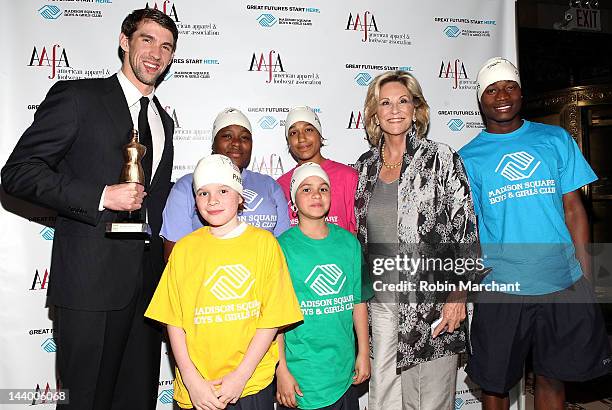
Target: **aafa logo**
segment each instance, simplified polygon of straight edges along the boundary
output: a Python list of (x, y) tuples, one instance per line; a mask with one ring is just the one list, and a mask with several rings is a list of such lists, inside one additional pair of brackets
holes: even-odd
[(278, 121), (272, 116), (264, 116), (259, 119), (258, 123), (262, 129), (273, 129), (278, 125)]
[(361, 111), (357, 111), (357, 114), (355, 114), (355, 111), (351, 111), (349, 122), (347, 128), (348, 129), (365, 129), (365, 124)]
[(464, 128), (465, 124), (461, 119), (456, 118), (448, 121), (447, 126), (448, 126), (450, 130), (455, 132), (460, 131)]
[(57, 346), (55, 340), (52, 338), (47, 338), (41, 345), (42, 349), (46, 352), (51, 353), (53, 353), (57, 351)]
[(284, 174), (284, 169), (281, 157), (276, 154), (271, 154), (268, 158), (262, 157), (259, 159), (256, 157), (253, 158), (251, 169), (252, 171), (268, 175), (274, 177), (280, 176)]
[(265, 54), (261, 53), (258, 60), (256, 53), (253, 53), (252, 58), (250, 65), (249, 71), (257, 71), (259, 72), (264, 71), (268, 71), (268, 79), (265, 83), (269, 83), (272, 81), (273, 73), (276, 72), (284, 72), (284, 70), (280, 54), (277, 54), (275, 50), (269, 50), (267, 57), (267, 61)]
[(370, 11), (366, 11), (361, 14), (356, 13), (354, 18), (352, 13), (349, 13), (347, 24), (345, 30), (360, 31), (364, 33), (362, 40), (362, 42), (366, 42), (368, 39), (368, 33), (373, 31), (376, 32), (379, 32), (374, 15)]
[(38, 13), (44, 18), (49, 20), (53, 20), (58, 18), (62, 15), (62, 11), (58, 6), (54, 5), (46, 5), (38, 9)]
[(54, 239), (54, 228), (48, 227), (44, 227), (39, 233), (43, 239), (51, 241)]
[(263, 197), (260, 197), (258, 193), (254, 191), (247, 189), (243, 189), (243, 196), (245, 200), (244, 211), (246, 212), (250, 212), (254, 211), (260, 206), (263, 201)]
[(33, 400), (30, 405), (47, 404), (57, 403), (57, 400), (47, 400), (47, 398), (52, 397), (56, 393), (61, 393), (61, 387), (58, 379), (56, 382), (56, 388), (57, 389), (53, 390), (48, 382), (46, 384), (43, 391), (39, 384), (36, 384), (36, 388), (34, 389)]
[(272, 14), (261, 14), (257, 19), (258, 23), (263, 27), (272, 27), (275, 23), (276, 25), (277, 19)]
[(44, 272), (41, 277), (41, 275), (37, 269), (35, 273), (30, 290), (46, 290), (48, 284), (49, 274), (48, 270), (46, 268)]
[(455, 26), (447, 26), (443, 31), (443, 32), (447, 37), (454, 38), (458, 37), (461, 33), (461, 29), (459, 27)]
[[(153, 3), (154, 5), (152, 8), (156, 10), (160, 10), (165, 14), (172, 18), (176, 22), (180, 22), (176, 7), (172, 2), (168, 0), (164, 0), (161, 9), (158, 6), (157, 1)], [(151, 8), (148, 1), (145, 6), (145, 8)]]
[(242, 264), (228, 265), (220, 266), (216, 269), (208, 280), (204, 284), (218, 300), (222, 301), (240, 299), (244, 297), (249, 291), (255, 282), (255, 278), (251, 278), (251, 272)]
[(161, 392), (158, 396), (158, 401), (163, 404), (172, 404), (173, 400), (173, 396), (174, 390), (172, 389), (166, 389)]
[(460, 59), (456, 59), (453, 61), (447, 61), (449, 62), (442, 61), (441, 64), (439, 74), (439, 78), (454, 79), (454, 84), (453, 89), (457, 89), (459, 85), (459, 80), (465, 79), (467, 80), (469, 78), (464, 64)]
[(296, 223), (297, 225), (298, 211), (297, 206), (295, 205), (291, 199), (289, 199), (287, 203), (288, 209), (290, 209), (291, 215), (290, 213), (290, 218), (295, 219), (296, 219)]
[(181, 128), (178, 118), (177, 114), (176, 109), (170, 106), (165, 106), (164, 108), (165, 110), (170, 116), (173, 120), (175, 129), (180, 128)]
[(361, 86), (368, 86), (372, 80), (372, 76), (368, 73), (364, 72), (357, 74), (354, 79), (355, 79), (356, 83)]
[(538, 161), (534, 165), (535, 159), (531, 154), (523, 151), (513, 153), (504, 155), (495, 170), (496, 173), (499, 173), (507, 179), (511, 181), (516, 181), (526, 179), (532, 176), (542, 161)]
[(61, 48), (61, 46), (56, 44), (51, 49), (51, 56), (44, 45), (40, 53), (35, 45), (28, 66), (44, 67), (51, 67), (51, 75), (47, 78), (54, 79), (56, 75), (56, 68), (63, 67), (70, 67), (67, 55), (66, 50)]
[(304, 282), (306, 284), (319, 296), (325, 296), (336, 295), (341, 291), (346, 280), (346, 277), (341, 269), (335, 264), (327, 264), (315, 266)]

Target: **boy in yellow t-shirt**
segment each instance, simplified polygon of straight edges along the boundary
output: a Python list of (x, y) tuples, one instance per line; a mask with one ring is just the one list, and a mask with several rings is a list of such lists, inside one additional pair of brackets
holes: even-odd
[(241, 175), (230, 159), (222, 155), (212, 155), (199, 161), (193, 176), (198, 212), (210, 224), (181, 239), (176, 244), (145, 316), (166, 324), (177, 368), (174, 386), (174, 398), (181, 408), (230, 409), (273, 409), (274, 393), (272, 382), (278, 358), (278, 348), (274, 339), (278, 328), (303, 320), (281, 249), (271, 233), (238, 221), (237, 214), (243, 201)]

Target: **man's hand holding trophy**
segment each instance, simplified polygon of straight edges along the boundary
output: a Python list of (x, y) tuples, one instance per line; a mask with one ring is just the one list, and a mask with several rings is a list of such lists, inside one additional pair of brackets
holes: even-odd
[(151, 231), (150, 227), (146, 221), (146, 208), (142, 207), (144, 197), (146, 196), (146, 192), (144, 192), (145, 176), (142, 164), (142, 159), (147, 153), (147, 148), (139, 142), (138, 131), (134, 129), (129, 143), (123, 147), (123, 153), (125, 162), (123, 166), (119, 181), (120, 184), (136, 184), (133, 191), (125, 191), (132, 194), (129, 199), (133, 199), (129, 206), (132, 210), (120, 212), (116, 221), (107, 223), (106, 230), (107, 234), (142, 234), (151, 235)]

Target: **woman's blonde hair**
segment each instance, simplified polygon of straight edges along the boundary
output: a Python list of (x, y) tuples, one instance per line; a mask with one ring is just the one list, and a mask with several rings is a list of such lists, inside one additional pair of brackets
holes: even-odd
[(376, 117), (379, 101), (379, 95), (381, 87), (385, 84), (391, 82), (398, 82), (405, 86), (412, 97), (415, 113), (416, 136), (421, 139), (426, 134), (430, 120), (429, 107), (423, 95), (420, 85), (414, 76), (404, 71), (389, 71), (377, 76), (370, 84), (367, 93), (364, 106), (365, 127), (367, 134), (367, 138), (371, 145), (376, 146), (378, 145), (383, 134), (383, 131), (377, 123)]

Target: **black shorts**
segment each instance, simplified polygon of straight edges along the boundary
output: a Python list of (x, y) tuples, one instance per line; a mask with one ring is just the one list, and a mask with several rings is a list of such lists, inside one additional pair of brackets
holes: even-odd
[[(328, 406), (323, 407), (316, 410), (359, 410), (359, 399), (355, 388), (352, 384), (345, 393), (334, 403)], [(293, 409), (277, 404), (277, 410), (293, 410)]]
[(466, 371), (471, 379), (485, 391), (502, 394), (507, 392), (522, 378), (524, 363), (528, 354), (532, 352), (534, 374), (563, 381), (586, 381), (612, 372), (612, 361), (609, 342), (600, 308), (597, 304), (590, 282), (583, 277), (568, 289), (542, 296), (524, 296), (490, 292), (480, 294), (475, 305), (471, 331), (472, 354), (469, 358)]
[(274, 399), (275, 391), (274, 382), (267, 386), (267, 387), (255, 394), (240, 398), (235, 404), (228, 404), (226, 409), (237, 410), (274, 410)]

